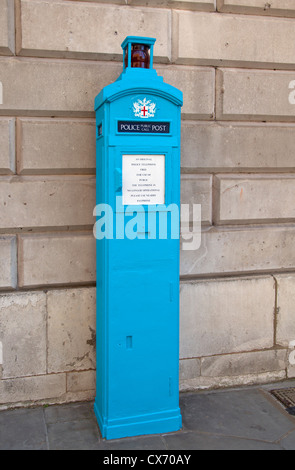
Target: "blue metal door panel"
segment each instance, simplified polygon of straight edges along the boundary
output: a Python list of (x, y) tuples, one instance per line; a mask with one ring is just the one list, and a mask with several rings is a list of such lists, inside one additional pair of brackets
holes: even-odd
[[(154, 289), (154, 282), (152, 278), (148, 281), (145, 275), (137, 272), (129, 273), (124, 272), (123, 279), (130, 279), (130, 285), (126, 287), (124, 295), (119, 298), (114, 298), (111, 302), (112, 309), (121, 319), (120, 323), (123, 327), (118, 327), (118, 321), (115, 320), (109, 324), (109, 331), (113, 340), (110, 346), (109, 354), (110, 360), (110, 376), (116, 377), (115, 381), (110, 380), (110, 396), (118, 395), (118, 383), (120, 387), (119, 398), (114, 407), (114, 401), (109, 405), (109, 414), (123, 417), (140, 414), (148, 414), (151, 408), (155, 411), (163, 411), (170, 408), (173, 396), (172, 389), (172, 382), (176, 383), (178, 378), (174, 360), (177, 350), (170, 340), (169, 322), (173, 321), (170, 302), (171, 288), (170, 283), (166, 281), (158, 282), (157, 289)], [(122, 284), (122, 276), (118, 275), (116, 280), (112, 284), (112, 288), (118, 290)], [(128, 305), (128, 311), (122, 311), (122, 300), (124, 305)], [(163, 310), (167, 312), (169, 308), (169, 315), (161, 315)], [(137, 295), (134, 295), (134, 285), (137, 290)]]

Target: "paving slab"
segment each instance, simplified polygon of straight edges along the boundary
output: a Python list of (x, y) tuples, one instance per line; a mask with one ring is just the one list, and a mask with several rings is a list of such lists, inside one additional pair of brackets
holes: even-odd
[(88, 419), (93, 419), (93, 409), (92, 402), (81, 403), (77, 403), (53, 406), (44, 407), (45, 420), (47, 424), (52, 424), (62, 422), (67, 422), (83, 420)]
[(94, 450), (98, 449), (98, 445), (100, 440), (99, 433), (96, 423), (91, 419), (82, 419), (78, 421), (63, 421), (48, 425), (48, 432), (49, 450)]
[(201, 433), (189, 431), (175, 434), (168, 436), (164, 436), (165, 441), (169, 450), (243, 450), (282, 450), (279, 444), (264, 442), (257, 440), (243, 439), (232, 436), (213, 435), (205, 433)]
[(183, 418), (183, 427), (184, 429), (249, 439), (254, 439), (272, 442), (276, 441), (294, 428), (295, 424), (269, 401), (261, 391), (256, 389), (241, 390), (226, 392), (191, 394), (184, 394), (181, 398), (181, 406)]
[(0, 414), (0, 450), (44, 450), (48, 448), (47, 437), (47, 431), (42, 408), (35, 408), (33, 409), (19, 409), (8, 411), (2, 411)]
[(290, 433), (281, 440), (281, 445), (284, 450), (295, 450), (295, 431), (293, 431)]
[(93, 402), (87, 402), (0, 411), (0, 450), (83, 450), (118, 451), (156, 451), (170, 453), (177, 450), (295, 450), (295, 417), (288, 414), (282, 405), (270, 394), (270, 390), (295, 386), (295, 380), (280, 383), (246, 388), (184, 393), (180, 394), (180, 404), (183, 420), (183, 429), (173, 433), (133, 437), (109, 441), (102, 439), (93, 410)]

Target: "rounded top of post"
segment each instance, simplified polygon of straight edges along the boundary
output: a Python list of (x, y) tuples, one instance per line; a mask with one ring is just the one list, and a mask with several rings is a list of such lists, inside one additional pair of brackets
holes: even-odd
[(122, 42), (123, 56), (123, 71), (116, 81), (103, 88), (95, 100), (95, 111), (106, 102), (110, 102), (132, 93), (132, 95), (139, 93), (152, 93), (171, 101), (178, 106), (182, 106), (183, 102), (183, 95), (181, 91), (171, 85), (164, 83), (163, 78), (159, 76), (153, 66), (153, 52), (156, 39), (147, 37), (129, 36)]

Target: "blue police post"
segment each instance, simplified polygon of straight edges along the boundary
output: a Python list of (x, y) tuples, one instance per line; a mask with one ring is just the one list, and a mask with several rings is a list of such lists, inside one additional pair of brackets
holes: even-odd
[(165, 83), (153, 68), (153, 51), (155, 38), (127, 37), (123, 43), (123, 71), (117, 81), (104, 88), (95, 99), (97, 155), (97, 199), (95, 233), (97, 242), (97, 371), (96, 396), (94, 408), (102, 436), (107, 439), (175, 431), (181, 429), (182, 421), (179, 406), (179, 244), (180, 170), (180, 135), (182, 92), (174, 87)]

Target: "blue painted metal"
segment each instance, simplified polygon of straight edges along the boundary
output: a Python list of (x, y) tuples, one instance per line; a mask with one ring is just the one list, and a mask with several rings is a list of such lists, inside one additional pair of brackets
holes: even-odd
[[(110, 439), (136, 435), (176, 431), (181, 428), (181, 417), (179, 405), (179, 239), (171, 237), (171, 225), (167, 224), (167, 239), (161, 239), (158, 226), (156, 236), (152, 238), (147, 228), (148, 210), (159, 216), (157, 210), (168, 215), (168, 223), (171, 216), (170, 204), (180, 205), (180, 126), (182, 99), (182, 92), (165, 83), (152, 67), (154, 38), (127, 37), (122, 46), (124, 51), (133, 43), (149, 45), (151, 54), (151, 69), (131, 68), (130, 62), (116, 82), (104, 88), (95, 100), (97, 139), (97, 204), (107, 203), (113, 210), (113, 238), (105, 238), (97, 241), (97, 385), (94, 409), (103, 438)], [(115, 236), (122, 221), (124, 230), (134, 215), (132, 209), (116, 205), (116, 198), (122, 196), (122, 160), (124, 155), (165, 155), (165, 204), (158, 207), (143, 205), (143, 228), (136, 226), (139, 235), (133, 240)], [(160, 133), (118, 132), (118, 121), (141, 123), (169, 123), (169, 133)], [(145, 99), (156, 104), (156, 111), (153, 117), (135, 116), (134, 103)]]

